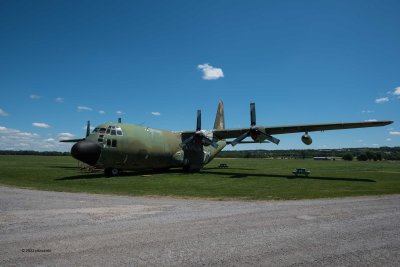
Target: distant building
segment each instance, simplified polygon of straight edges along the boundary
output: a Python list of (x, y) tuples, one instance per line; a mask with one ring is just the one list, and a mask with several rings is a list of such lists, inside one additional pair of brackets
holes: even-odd
[(327, 157), (315, 157), (312, 159), (317, 160), (329, 160), (329, 158)]

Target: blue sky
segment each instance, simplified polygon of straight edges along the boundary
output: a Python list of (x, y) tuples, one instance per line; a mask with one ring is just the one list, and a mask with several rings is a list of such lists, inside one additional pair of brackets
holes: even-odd
[(242, 145), (241, 148), (274, 149), (400, 146), (399, 106), (400, 102), (400, 28), (400, 1), (203, 1), (0, 1), (0, 139), (0, 149), (69, 150), (71, 144), (59, 144), (58, 139), (64, 137), (80, 138), (86, 133), (83, 127), (88, 119), (95, 125), (122, 117), (124, 122), (135, 123), (168, 130), (189, 130), (195, 128), (196, 109), (202, 110), (204, 128), (212, 128), (218, 101), (224, 100), (226, 127), (247, 127), (249, 123), (249, 102), (256, 102), (258, 124), (268, 126), (314, 123), (345, 122), (388, 119), (396, 122), (388, 127), (312, 133), (314, 143), (310, 146), (303, 145), (300, 140), (301, 134), (278, 135), (282, 143), (278, 146), (270, 144)]

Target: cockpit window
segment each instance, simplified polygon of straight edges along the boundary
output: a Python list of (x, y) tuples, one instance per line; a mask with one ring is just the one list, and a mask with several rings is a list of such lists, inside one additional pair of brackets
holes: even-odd
[(101, 133), (105, 133), (106, 132), (106, 128), (100, 128), (99, 132)]
[(117, 135), (122, 136), (123, 134), (123, 132), (121, 128), (120, 127), (116, 127), (116, 129)]
[(116, 135), (121, 136), (123, 135), (123, 131), (122, 131), (121, 127), (111, 125), (107, 127), (106, 134), (111, 135)]
[(99, 128), (95, 128), (92, 132), (93, 133), (95, 133), (99, 131)]

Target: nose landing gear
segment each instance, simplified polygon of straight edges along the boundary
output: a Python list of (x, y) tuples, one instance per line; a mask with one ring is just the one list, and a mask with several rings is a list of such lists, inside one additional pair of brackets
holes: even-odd
[(106, 168), (104, 171), (105, 176), (108, 177), (118, 176), (120, 174), (120, 170), (116, 168), (108, 167), (110, 168)]

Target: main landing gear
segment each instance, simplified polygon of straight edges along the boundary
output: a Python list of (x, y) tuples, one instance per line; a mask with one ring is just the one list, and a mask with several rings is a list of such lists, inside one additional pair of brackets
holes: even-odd
[(110, 167), (111, 168), (106, 168), (104, 171), (105, 176), (108, 177), (118, 176), (120, 174), (120, 170), (119, 169)]

